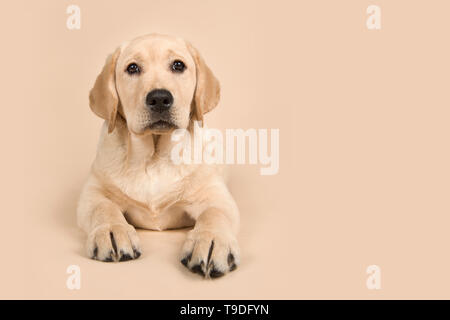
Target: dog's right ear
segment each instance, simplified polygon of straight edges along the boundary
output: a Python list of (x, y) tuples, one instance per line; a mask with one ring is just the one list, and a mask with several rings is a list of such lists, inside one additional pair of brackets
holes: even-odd
[(108, 122), (108, 133), (110, 133), (114, 130), (118, 108), (119, 100), (116, 88), (115, 77), (115, 73), (116, 63), (120, 54), (121, 49), (117, 48), (113, 54), (109, 55), (101, 72), (97, 77), (94, 87), (91, 89), (89, 97), (89, 102), (91, 110), (98, 116), (104, 119)]

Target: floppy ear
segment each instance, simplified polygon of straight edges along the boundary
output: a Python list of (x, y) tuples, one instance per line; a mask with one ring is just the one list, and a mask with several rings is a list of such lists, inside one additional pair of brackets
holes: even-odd
[(120, 47), (115, 52), (108, 57), (101, 72), (97, 77), (94, 87), (90, 90), (89, 101), (91, 110), (98, 116), (104, 119), (108, 122), (108, 133), (110, 133), (114, 130), (119, 101), (115, 83), (115, 69), (117, 60), (120, 54)]
[(196, 66), (196, 85), (193, 102), (193, 114), (198, 121), (203, 121), (203, 114), (207, 113), (217, 106), (220, 98), (220, 84), (199, 53), (197, 49), (193, 47), (190, 43), (187, 43), (188, 50), (192, 56)]

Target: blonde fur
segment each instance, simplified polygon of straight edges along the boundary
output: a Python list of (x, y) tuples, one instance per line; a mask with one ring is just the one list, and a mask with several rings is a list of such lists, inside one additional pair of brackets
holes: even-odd
[[(191, 270), (209, 277), (221, 276), (239, 265), (239, 251), (236, 236), (239, 225), (239, 211), (225, 184), (220, 168), (204, 164), (174, 164), (169, 157), (173, 144), (169, 130), (165, 132), (148, 130), (148, 123), (150, 116), (144, 102), (146, 93), (155, 88), (167, 88), (174, 95), (174, 104), (171, 109), (172, 116), (178, 128), (191, 128), (193, 119), (202, 120), (205, 113), (213, 109), (219, 101), (220, 88), (219, 83), (198, 52), (192, 45), (181, 39), (162, 35), (151, 34), (133, 40), (120, 46), (107, 60), (90, 93), (90, 106), (94, 113), (106, 120), (101, 132), (97, 154), (88, 179), (81, 193), (77, 212), (78, 224), (88, 235), (87, 252), (90, 257), (104, 261), (119, 261), (138, 258), (140, 254), (139, 240), (134, 227), (156, 230), (194, 226), (188, 235), (181, 253), (182, 262)], [(187, 67), (185, 73), (175, 75), (167, 68), (172, 59), (182, 59)], [(138, 61), (144, 70), (139, 77), (131, 77), (124, 72), (130, 61)]]

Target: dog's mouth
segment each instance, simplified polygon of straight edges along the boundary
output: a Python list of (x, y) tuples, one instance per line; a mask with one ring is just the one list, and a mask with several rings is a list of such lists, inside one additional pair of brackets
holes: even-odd
[(159, 120), (157, 121), (152, 123), (148, 128), (153, 131), (155, 131), (158, 133), (164, 133), (173, 129), (177, 128), (177, 126), (171, 122), (163, 120)]

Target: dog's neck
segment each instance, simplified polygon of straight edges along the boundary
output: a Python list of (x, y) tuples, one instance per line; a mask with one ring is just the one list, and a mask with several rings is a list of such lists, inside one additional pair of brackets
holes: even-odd
[(170, 156), (171, 145), (172, 143), (170, 134), (158, 135), (154, 134), (138, 135), (128, 132), (127, 151), (127, 161), (130, 166), (141, 165), (147, 165), (156, 160), (163, 157)]
[(158, 143), (160, 139), (160, 136), (162, 135), (152, 134), (153, 140), (154, 149), (157, 151), (158, 149)]
[(173, 147), (175, 143), (181, 143), (172, 141), (172, 135), (169, 133), (160, 135), (154, 134), (136, 135), (127, 130), (127, 164), (128, 167), (133, 167), (138, 168), (143, 166), (145, 168), (153, 163), (156, 163), (158, 160), (170, 158)]
[[(136, 135), (129, 130), (125, 121), (121, 118), (118, 122), (122, 122), (116, 126), (116, 130), (120, 131), (124, 134), (119, 135), (126, 137), (127, 155), (127, 160), (126, 160), (128, 167), (139, 167), (143, 166), (147, 167), (151, 163), (163, 158), (168, 158), (171, 156), (171, 152), (174, 145), (180, 143), (180, 141), (176, 142), (172, 141), (172, 133), (162, 134), (157, 134), (149, 133), (142, 135)], [(193, 125), (191, 121), (187, 129), (192, 134), (193, 132)]]

